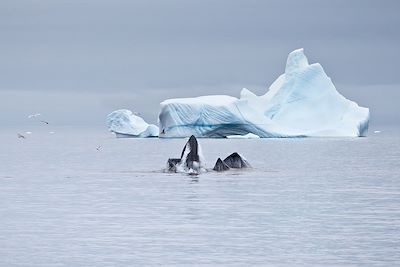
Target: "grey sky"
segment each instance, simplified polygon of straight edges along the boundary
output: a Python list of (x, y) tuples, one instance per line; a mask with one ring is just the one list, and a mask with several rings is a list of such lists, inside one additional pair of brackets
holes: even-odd
[(258, 94), (264, 93), (269, 85), (283, 72), (287, 54), (296, 48), (304, 47), (310, 62), (320, 62), (341, 93), (363, 106), (370, 107), (373, 124), (400, 123), (400, 109), (397, 101), (400, 96), (400, 79), (398, 63), (400, 59), (400, 1), (337, 0), (333, 1), (318, 0), (298, 1), (231, 1), (186, 1), (149, 0), (143, 1), (108, 1), (98, 0), (88, 1), (20, 0), (22, 1), (0, 1), (0, 120), (2, 124), (24, 123), (27, 114), (39, 112), (58, 124), (81, 124), (96, 125), (103, 124), (106, 114), (117, 108), (128, 108), (142, 113), (147, 121), (156, 122), (159, 102), (167, 98), (193, 96), (207, 94), (227, 94), (238, 96), (241, 88), (246, 87)]

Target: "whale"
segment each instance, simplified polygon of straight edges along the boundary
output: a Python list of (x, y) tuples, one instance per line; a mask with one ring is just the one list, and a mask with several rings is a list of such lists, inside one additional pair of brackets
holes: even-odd
[(225, 171), (230, 169), (229, 166), (222, 161), (221, 158), (218, 158), (214, 166), (213, 170), (219, 172)]
[(201, 155), (199, 143), (194, 135), (192, 135), (187, 142), (184, 147), (181, 154), (180, 158), (169, 158), (167, 162), (167, 170), (170, 172), (183, 172), (196, 174), (200, 172), (203, 168), (203, 163), (201, 159)]
[(199, 146), (196, 138), (193, 134), (187, 142), (181, 154), (181, 161), (183, 158), (188, 169), (194, 169), (200, 166), (200, 157), (198, 153), (199, 153)]
[(232, 169), (236, 169), (249, 168), (251, 167), (247, 160), (242, 157), (241, 155), (236, 152), (234, 152), (223, 160), (220, 159), (222, 158), (218, 158), (214, 166), (213, 170), (219, 172), (227, 171), (228, 170), (232, 168)]
[[(201, 153), (201, 148), (195, 136), (193, 134), (188, 140), (183, 148), (181, 153), (180, 158), (169, 158), (167, 162), (167, 172), (182, 172), (190, 174), (198, 174), (204, 170), (205, 171), (202, 154)], [(217, 172), (221, 172), (226, 171), (231, 169), (235, 169), (250, 168), (251, 167), (247, 160), (238, 153), (234, 152), (224, 159), (218, 158), (212, 170)]]
[(236, 152), (234, 152), (223, 160), (224, 163), (230, 168), (247, 168), (251, 167), (247, 160), (242, 157), (241, 155)]
[(169, 158), (167, 162), (167, 170), (171, 172), (175, 172), (177, 171), (177, 167), (176, 166), (181, 163), (181, 159), (179, 158)]

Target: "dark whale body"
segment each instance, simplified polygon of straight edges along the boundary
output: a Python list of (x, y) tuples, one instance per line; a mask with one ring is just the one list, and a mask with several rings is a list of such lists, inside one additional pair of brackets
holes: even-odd
[(167, 162), (167, 167), (168, 171), (175, 172), (176, 172), (176, 165), (181, 163), (181, 159), (177, 158), (169, 158)]
[(225, 158), (223, 162), (228, 166), (231, 168), (246, 168), (250, 167), (250, 164), (244, 159), (236, 152), (234, 152), (226, 158)]
[(218, 158), (213, 169), (215, 171), (220, 172), (225, 171), (230, 169), (229, 166), (224, 163), (221, 159), (222, 158)]
[(243, 168), (247, 168), (251, 167), (249, 163), (236, 152), (234, 152), (222, 161), (219, 157), (213, 169), (215, 171), (220, 172), (228, 170), (231, 168), (236, 168), (234, 169)]
[[(200, 166), (199, 146), (197, 140), (194, 135), (192, 135), (187, 142), (182, 151), (181, 156), (178, 160), (178, 158), (169, 158), (167, 164), (168, 171), (176, 172), (177, 170), (177, 165), (182, 164), (183, 159), (185, 164), (186, 169), (190, 170), (194, 170), (197, 171)], [(187, 153), (186, 158), (183, 157), (185, 157), (185, 153)]]
[(188, 148), (189, 152), (186, 158), (186, 165), (189, 169), (193, 169), (194, 168), (193, 163), (197, 162), (198, 164), (200, 161), (200, 159), (198, 153), (198, 144), (197, 140), (193, 134), (189, 139), (184, 148), (181, 154), (181, 161), (186, 151)]

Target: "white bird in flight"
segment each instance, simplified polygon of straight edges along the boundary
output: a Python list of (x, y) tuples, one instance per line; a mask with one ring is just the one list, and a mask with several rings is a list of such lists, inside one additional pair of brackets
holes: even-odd
[(41, 116), (41, 114), (39, 113), (35, 113), (37, 114), (32, 114), (27, 117), (30, 118), (35, 118), (39, 116)]

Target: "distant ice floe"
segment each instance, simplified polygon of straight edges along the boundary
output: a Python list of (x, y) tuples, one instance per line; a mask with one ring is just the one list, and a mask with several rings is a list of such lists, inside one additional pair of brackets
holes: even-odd
[(140, 117), (132, 113), (132, 111), (124, 109), (120, 109), (112, 112), (107, 117), (106, 122), (109, 130), (115, 133), (117, 137), (157, 137), (159, 133), (159, 129), (156, 125), (147, 123)]
[(245, 135), (232, 135), (226, 136), (226, 138), (231, 139), (257, 139), (261, 138), (259, 136), (252, 133), (249, 133)]
[[(190, 98), (169, 99), (164, 101), (160, 104), (161, 110), (159, 116), (159, 121), (161, 130), (160, 137), (187, 137), (193, 135), (200, 137), (229, 137), (255, 135), (261, 137), (301, 137), (314, 136), (318, 137), (329, 136), (366, 136), (368, 131), (369, 117), (369, 109), (359, 106), (354, 102), (347, 99), (339, 93), (319, 63), (309, 64), (302, 48), (290, 53), (287, 59), (285, 71), (270, 87), (268, 92), (260, 97), (244, 88), (241, 92), (240, 98), (223, 95), (215, 95)], [(144, 127), (140, 127), (134, 134), (141, 133)]]

